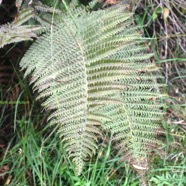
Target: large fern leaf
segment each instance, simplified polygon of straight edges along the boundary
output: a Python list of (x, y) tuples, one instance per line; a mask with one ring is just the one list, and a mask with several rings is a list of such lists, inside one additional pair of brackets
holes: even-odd
[(109, 128), (115, 135), (115, 139), (120, 140), (120, 152), (126, 156), (128, 160), (137, 158), (141, 156), (146, 157), (147, 153), (148, 143), (154, 141), (149, 139), (154, 136), (154, 131), (159, 128), (157, 124), (162, 114), (160, 109), (161, 104), (154, 99), (160, 99), (161, 95), (159, 89), (160, 85), (156, 82), (160, 75), (156, 75), (157, 67), (153, 64), (147, 61), (152, 55), (145, 52), (147, 48), (137, 29), (133, 24), (132, 14), (127, 11), (126, 4), (120, 4), (109, 9), (89, 12), (84, 9), (74, 10), (70, 16), (65, 16), (61, 22), (49, 32), (45, 34), (36, 41), (25, 55), (20, 64), (22, 69), (26, 69), (25, 76), (32, 74), (31, 83), (34, 83), (34, 89), (39, 93), (38, 98), (47, 98), (43, 104), (44, 108), (51, 111), (49, 119), (53, 125), (58, 125), (59, 132), (65, 144), (66, 149), (70, 156), (76, 164), (76, 173), (80, 174), (82, 169), (83, 163), (89, 157), (96, 152), (97, 144), (97, 138), (101, 135), (100, 128), (103, 124), (105, 128)]

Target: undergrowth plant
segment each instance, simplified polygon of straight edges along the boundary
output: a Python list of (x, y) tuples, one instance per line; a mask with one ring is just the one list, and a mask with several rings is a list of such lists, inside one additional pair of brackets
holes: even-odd
[[(25, 77), (31, 75), (30, 83), (33, 84), (33, 90), (38, 92), (37, 98), (42, 100), (42, 105), (49, 115), (48, 120), (49, 125), (58, 128), (57, 136), (64, 143), (64, 147), (69, 157), (75, 165), (75, 172), (78, 176), (81, 174), (85, 163), (96, 153), (99, 146), (99, 139), (103, 138), (105, 131), (111, 134), (113, 143), (118, 152), (118, 161), (127, 161), (139, 173), (142, 185), (146, 185), (145, 174), (149, 168), (149, 154), (155, 146), (159, 144), (156, 136), (160, 130), (160, 123), (164, 116), (163, 110), (165, 105), (163, 101), (166, 96), (161, 89), (165, 86), (163, 83), (163, 77), (154, 62), (150, 60), (153, 54), (149, 52), (147, 41), (141, 37), (142, 34), (139, 29), (133, 22), (133, 14), (129, 12), (127, 3), (123, 2), (109, 8), (95, 11), (90, 11), (88, 7), (75, 8), (68, 8), (67, 13), (63, 13), (60, 19), (54, 22), (50, 26), (46, 33), (39, 37), (26, 53), (20, 63), (21, 69), (25, 71)], [(33, 173), (37, 175), (37, 170)], [(5, 42), (6, 45), (11, 42)]]

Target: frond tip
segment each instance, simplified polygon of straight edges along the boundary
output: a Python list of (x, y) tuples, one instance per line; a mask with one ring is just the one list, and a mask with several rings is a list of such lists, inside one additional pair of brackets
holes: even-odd
[[(135, 167), (143, 167), (139, 162), (146, 159), (148, 151), (148, 144), (154, 142), (154, 131), (158, 128), (158, 124), (163, 114), (161, 110), (162, 105), (160, 101), (162, 95), (160, 92), (161, 85), (157, 83), (157, 79), (162, 78), (157, 72), (158, 68), (147, 60), (153, 55), (147, 53), (145, 43), (137, 29), (133, 24), (132, 13), (127, 12), (127, 4), (119, 4), (107, 9), (93, 12), (89, 12), (84, 9), (72, 12), (71, 16), (66, 15), (62, 21), (49, 32), (40, 37), (31, 47), (24, 56), (20, 64), (22, 69), (26, 69), (25, 76), (32, 74), (31, 82), (34, 88), (39, 93), (38, 98), (46, 98), (42, 105), (45, 109), (50, 111), (50, 115), (48, 119), (52, 121), (53, 125), (58, 125), (58, 131), (65, 145), (66, 150), (76, 165), (76, 173), (80, 175), (84, 162), (96, 152), (97, 146), (97, 139), (102, 136), (101, 131), (102, 127), (111, 130), (114, 135), (114, 139), (119, 142), (119, 154)], [(136, 159), (140, 160), (139, 161), (131, 161)]]

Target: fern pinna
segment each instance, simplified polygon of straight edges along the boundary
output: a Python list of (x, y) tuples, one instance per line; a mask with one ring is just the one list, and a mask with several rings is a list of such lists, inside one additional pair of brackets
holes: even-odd
[(20, 64), (22, 69), (26, 69), (25, 76), (32, 74), (31, 83), (34, 83), (34, 90), (37, 90), (39, 94), (38, 98), (45, 98), (46, 100), (43, 104), (44, 108), (51, 113), (48, 119), (50, 120), (52, 124), (58, 126), (58, 131), (64, 142), (66, 150), (76, 166), (76, 173), (80, 175), (85, 160), (95, 154), (97, 146), (97, 139), (101, 134), (101, 128), (109, 129), (113, 134), (118, 147), (121, 160), (126, 160), (137, 169), (147, 169), (147, 159), (149, 146), (157, 141), (154, 138), (159, 127), (158, 123), (161, 119), (163, 114), (161, 110), (162, 105), (160, 102), (163, 95), (160, 91), (161, 84), (157, 84), (157, 80), (161, 77), (155, 64), (150, 62), (149, 58), (153, 56), (147, 52), (147, 47), (137, 28), (133, 23), (132, 13), (127, 11), (127, 4), (121, 3), (108, 9), (89, 12), (85, 9), (72, 10), (71, 15), (64, 16), (61, 22), (52, 27), (50, 31), (42, 36), (32, 45), (23, 58)]

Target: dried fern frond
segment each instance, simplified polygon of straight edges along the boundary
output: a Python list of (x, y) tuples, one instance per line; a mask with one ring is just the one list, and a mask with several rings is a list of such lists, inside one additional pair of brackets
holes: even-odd
[[(96, 152), (97, 144), (97, 139), (101, 134), (100, 127), (109, 128), (116, 136), (114, 137), (123, 143), (122, 139), (131, 140), (130, 144), (126, 141), (129, 146), (127, 151), (119, 150), (123, 153), (129, 153), (131, 157), (137, 158), (142, 154), (146, 156), (146, 152), (147, 144), (140, 133), (140, 124), (142, 124), (142, 129), (147, 128), (147, 133), (153, 137), (152, 129), (156, 128), (156, 123), (162, 115), (160, 108), (162, 104), (150, 102), (151, 98), (155, 97), (159, 99), (161, 95), (156, 79), (162, 76), (155, 74), (158, 69), (155, 65), (147, 61), (152, 55), (145, 52), (147, 48), (137, 29), (133, 24), (132, 13), (127, 12), (127, 4), (123, 3), (104, 10), (89, 12), (84, 9), (72, 11), (72, 15), (65, 15), (63, 21), (52, 27), (51, 31), (40, 37), (31, 47), (27, 52), (20, 63), (21, 68), (26, 70), (25, 76), (32, 74), (31, 82), (35, 91), (39, 93), (38, 98), (45, 98), (43, 105), (45, 109), (51, 112), (49, 119), (53, 125), (58, 125), (60, 135), (65, 144), (65, 148), (76, 165), (76, 173), (81, 174), (83, 163)], [(152, 112), (145, 112), (145, 108), (152, 109)], [(134, 141), (134, 134), (139, 136), (136, 137), (138, 142)], [(154, 126), (149, 127), (152, 119)], [(139, 144), (145, 147), (140, 149)]]

